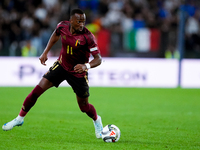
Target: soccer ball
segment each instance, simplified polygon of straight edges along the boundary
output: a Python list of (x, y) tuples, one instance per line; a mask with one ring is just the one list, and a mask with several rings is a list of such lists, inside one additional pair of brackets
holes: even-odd
[(102, 135), (102, 139), (106, 142), (117, 142), (120, 138), (120, 136), (121, 134), (119, 129), (116, 125), (110, 124), (108, 125), (107, 125), (103, 128)]

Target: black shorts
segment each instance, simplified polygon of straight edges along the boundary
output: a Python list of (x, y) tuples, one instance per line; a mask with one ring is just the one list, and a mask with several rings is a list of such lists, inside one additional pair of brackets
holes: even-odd
[(88, 78), (88, 74), (86, 73), (85, 77), (79, 78), (76, 77), (70, 74), (60, 65), (58, 61), (56, 61), (53, 66), (49, 68), (49, 71), (45, 74), (42, 76), (47, 79), (51, 82), (52, 82), (55, 87), (58, 87), (62, 81), (66, 80), (78, 97), (84, 98), (89, 97), (89, 93)]

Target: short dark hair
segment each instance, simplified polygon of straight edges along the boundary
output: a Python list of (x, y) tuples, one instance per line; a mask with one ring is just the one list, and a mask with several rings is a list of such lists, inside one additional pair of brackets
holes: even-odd
[(73, 9), (70, 14), (70, 16), (72, 16), (76, 13), (80, 14), (84, 14), (84, 13), (81, 9), (77, 8), (75, 9)]

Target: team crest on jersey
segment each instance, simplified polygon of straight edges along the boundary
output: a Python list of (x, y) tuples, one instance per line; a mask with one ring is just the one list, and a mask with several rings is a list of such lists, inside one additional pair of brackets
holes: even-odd
[(77, 41), (76, 39), (75, 46), (79, 46), (80, 44), (80, 40), (78, 39)]

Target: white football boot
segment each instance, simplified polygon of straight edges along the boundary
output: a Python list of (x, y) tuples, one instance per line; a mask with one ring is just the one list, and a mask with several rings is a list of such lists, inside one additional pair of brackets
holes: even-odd
[(22, 126), (24, 122), (24, 120), (20, 121), (16, 120), (18, 119), (13, 119), (13, 120), (9, 122), (4, 124), (2, 127), (3, 130), (6, 131), (11, 130), (13, 127), (18, 126)]
[(97, 120), (95, 122), (93, 119), (94, 124), (96, 137), (98, 138), (98, 139), (102, 137), (102, 134), (101, 133), (103, 129), (102, 121), (100, 116), (97, 116)]

